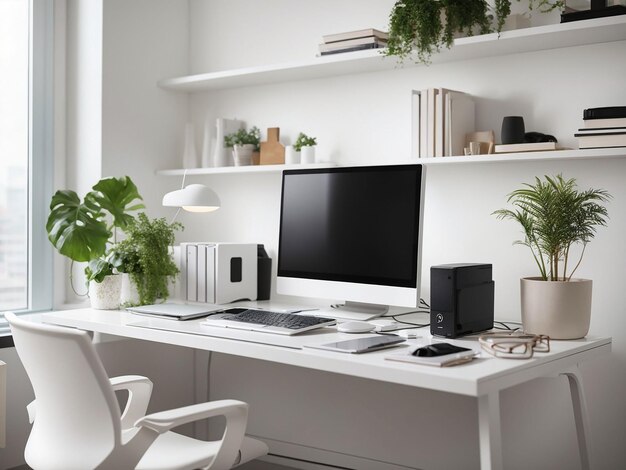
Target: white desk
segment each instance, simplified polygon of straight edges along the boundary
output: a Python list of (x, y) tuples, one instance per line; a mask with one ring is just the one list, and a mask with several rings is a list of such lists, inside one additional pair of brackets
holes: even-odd
[[(582, 469), (590, 468), (587, 418), (583, 387), (578, 367), (581, 362), (610, 352), (611, 338), (592, 338), (570, 341), (552, 341), (550, 353), (536, 353), (531, 360), (480, 358), (467, 364), (448, 368), (437, 368), (389, 361), (384, 358), (395, 350), (386, 350), (360, 355), (345, 354), (311, 349), (301, 349), (304, 344), (318, 344), (354, 336), (337, 333), (333, 327), (312, 333), (292, 337), (227, 329), (200, 325), (201, 320), (182, 322), (146, 318), (119, 311), (103, 311), (83, 309), (42, 314), (43, 322), (108, 334), (181, 346), (330, 372), (433, 390), (476, 397), (478, 401), (478, 416), (481, 469), (503, 469), (500, 430), (500, 414), (499, 391), (536, 378), (566, 376), (569, 380)], [(452, 341), (457, 344), (476, 347), (476, 340), (467, 339)], [(155, 329), (128, 325), (139, 322), (150, 322)]]

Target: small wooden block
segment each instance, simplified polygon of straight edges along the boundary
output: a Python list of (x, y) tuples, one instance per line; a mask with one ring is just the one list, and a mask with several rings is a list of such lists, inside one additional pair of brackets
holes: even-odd
[(268, 136), (267, 141), (260, 144), (260, 165), (275, 164), (285, 164), (285, 146), (279, 142), (279, 128), (268, 128), (267, 132)]

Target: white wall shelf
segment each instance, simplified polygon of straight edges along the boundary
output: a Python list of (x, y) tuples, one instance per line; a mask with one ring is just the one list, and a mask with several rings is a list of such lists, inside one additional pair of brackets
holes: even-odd
[[(267, 65), (186, 76), (162, 80), (157, 84), (162, 88), (174, 91), (187, 92), (195, 92), (235, 88), (290, 81), (321, 78), (349, 74), (389, 70), (399, 66), (395, 58), (381, 56), (380, 50), (366, 50), (349, 53), (332, 55), (274, 65)], [(432, 63), (439, 63), (576, 46), (626, 40), (626, 15), (536, 27), (503, 32), (499, 37), (496, 33), (456, 39), (453, 47), (433, 56)], [(408, 60), (404, 66), (414, 66)]]
[[(532, 161), (586, 160), (597, 159), (619, 159), (626, 158), (626, 147), (620, 148), (591, 149), (579, 150), (564, 150), (536, 152), (509, 153), (472, 156), (461, 156), (426, 158), (409, 161), (388, 162), (384, 165), (395, 164), (404, 164), (419, 163), (427, 165), (444, 165)], [(324, 168), (335, 166), (338, 164), (329, 162), (327, 163), (284, 165), (250, 165), (250, 166), (206, 168), (158, 170), (156, 174), (162, 176), (183, 176), (186, 170), (187, 176), (202, 175), (257, 173), (276, 173), (288, 169), (301, 169)], [(356, 164), (353, 166), (360, 166), (363, 164)]]
[(230, 174), (257, 173), (277, 173), (284, 170), (297, 169), (304, 169), (325, 168), (337, 165), (334, 163), (318, 163), (314, 164), (303, 164), (281, 165), (254, 165), (240, 166), (218, 167), (205, 168), (181, 169), (157, 170), (156, 174), (160, 176), (182, 176), (186, 174), (187, 176), (202, 175)]

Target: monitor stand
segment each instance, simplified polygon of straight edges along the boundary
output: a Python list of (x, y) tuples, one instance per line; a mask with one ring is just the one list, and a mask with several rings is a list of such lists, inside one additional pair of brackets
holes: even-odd
[(342, 305), (338, 306), (329, 311), (328, 315), (334, 318), (342, 320), (346, 320), (367, 321), (383, 315), (389, 311), (389, 306), (383, 305), (364, 303), (347, 301)]

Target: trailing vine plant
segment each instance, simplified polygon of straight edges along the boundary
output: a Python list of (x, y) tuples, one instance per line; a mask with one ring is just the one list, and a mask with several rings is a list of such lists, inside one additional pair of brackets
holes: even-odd
[[(432, 54), (440, 51), (442, 47), (451, 48), (456, 34), (471, 36), (476, 33), (485, 34), (495, 31), (500, 33), (506, 19), (511, 14), (511, 0), (494, 0), (493, 8), (484, 0), (398, 0), (392, 9), (389, 20), (389, 36), (387, 46), (383, 51), (384, 55), (398, 57), (401, 62), (410, 57), (414, 57), (416, 62), (429, 63)], [(564, 7), (564, 0), (529, 0), (529, 10), (536, 10), (543, 13)]]

